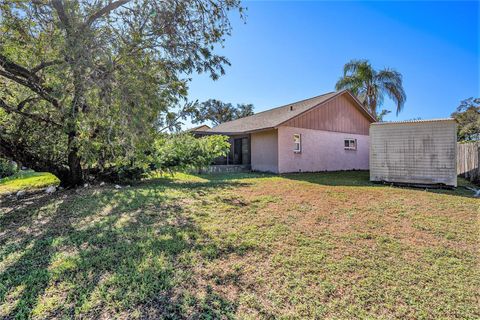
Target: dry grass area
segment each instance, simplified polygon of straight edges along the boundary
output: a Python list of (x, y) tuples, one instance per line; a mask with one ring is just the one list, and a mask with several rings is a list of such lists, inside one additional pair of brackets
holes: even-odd
[(480, 317), (479, 223), (480, 201), (471, 197), (469, 192), (460, 188), (454, 191), (399, 188), (371, 184), (365, 171), (274, 176), (247, 174), (196, 176), (179, 175), (171, 179), (161, 179), (118, 190), (108, 186), (61, 192), (51, 196), (41, 194), (19, 201), (5, 200), (0, 211), (0, 318), (84, 318), (257, 319), (373, 318), (378, 319), (407, 318), (424, 319), (443, 318), (472, 319)]

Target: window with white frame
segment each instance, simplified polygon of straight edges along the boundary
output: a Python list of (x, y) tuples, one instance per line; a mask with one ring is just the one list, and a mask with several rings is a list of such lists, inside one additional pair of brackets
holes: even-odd
[(357, 139), (345, 139), (344, 142), (344, 149), (347, 150), (357, 150)]
[(294, 145), (294, 149), (292, 150), (296, 153), (301, 153), (301, 134), (294, 134), (293, 137)]

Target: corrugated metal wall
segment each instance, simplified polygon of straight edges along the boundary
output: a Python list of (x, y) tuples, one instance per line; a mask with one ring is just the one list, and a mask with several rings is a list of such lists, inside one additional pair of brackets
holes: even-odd
[(436, 121), (419, 121), (415, 122), (372, 124), (370, 128), (370, 180), (417, 184), (443, 184), (451, 186), (457, 186), (456, 155), (456, 122), (452, 120), (438, 120)]

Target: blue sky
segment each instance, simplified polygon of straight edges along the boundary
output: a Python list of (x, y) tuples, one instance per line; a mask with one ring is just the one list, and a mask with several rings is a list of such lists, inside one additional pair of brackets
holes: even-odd
[[(190, 84), (189, 99), (202, 101), (213, 98), (232, 103), (253, 103), (257, 112), (334, 90), (335, 83), (341, 75), (343, 64), (352, 59), (367, 58), (375, 68), (392, 67), (403, 74), (407, 101), (403, 112), (396, 116), (394, 111), (385, 120), (421, 119), (448, 117), (461, 100), (473, 96), (480, 96), (479, 41), (479, 2), (391, 1), (346, 2), (340, 1), (248, 1), (243, 4), (248, 7), (246, 25), (239, 19), (237, 14), (232, 15), (233, 33), (227, 40), (224, 48), (217, 50), (229, 59), (232, 65), (226, 69), (226, 75), (215, 82), (205, 75), (194, 76)], [(387, 109), (394, 110), (394, 104), (386, 98), (384, 105)]]

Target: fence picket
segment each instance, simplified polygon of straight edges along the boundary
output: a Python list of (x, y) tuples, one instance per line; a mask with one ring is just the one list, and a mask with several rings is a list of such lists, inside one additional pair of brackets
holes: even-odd
[(457, 143), (457, 174), (473, 182), (480, 182), (480, 167), (479, 163), (480, 155), (480, 142), (472, 142), (470, 143)]

